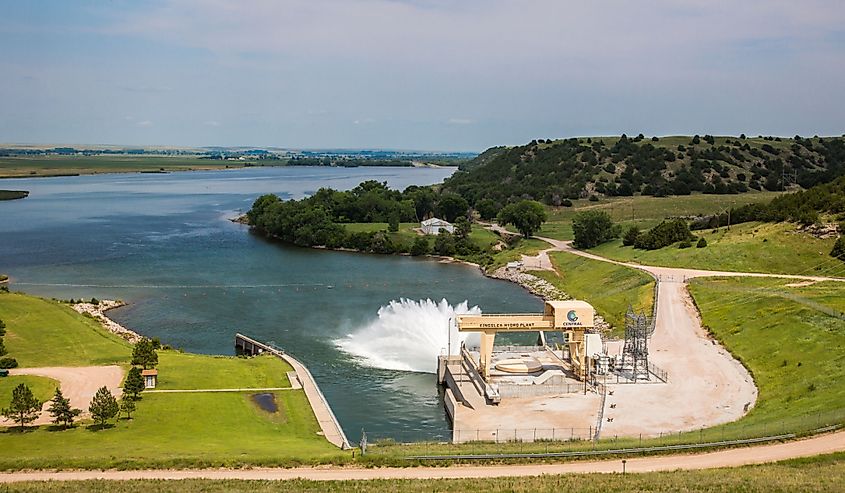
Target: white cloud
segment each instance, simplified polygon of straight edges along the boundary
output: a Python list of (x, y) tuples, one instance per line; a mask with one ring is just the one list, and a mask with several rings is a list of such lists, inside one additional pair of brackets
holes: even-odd
[(152, 121), (148, 120), (137, 121), (136, 125), (140, 127), (151, 127), (154, 125)]
[(476, 120), (465, 118), (451, 118), (447, 121), (449, 124), (456, 125), (467, 125), (474, 124)]

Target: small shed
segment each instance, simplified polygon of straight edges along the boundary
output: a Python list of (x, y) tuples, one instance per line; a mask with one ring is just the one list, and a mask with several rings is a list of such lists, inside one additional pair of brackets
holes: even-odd
[(144, 383), (145, 389), (154, 389), (157, 384), (157, 377), (158, 373), (156, 369), (150, 369), (148, 370), (142, 370), (141, 374), (144, 379)]
[(447, 221), (441, 219), (435, 218), (431, 218), (421, 222), (421, 229), (424, 234), (429, 235), (438, 235), (441, 230), (446, 230), (450, 233), (454, 233), (454, 226)]

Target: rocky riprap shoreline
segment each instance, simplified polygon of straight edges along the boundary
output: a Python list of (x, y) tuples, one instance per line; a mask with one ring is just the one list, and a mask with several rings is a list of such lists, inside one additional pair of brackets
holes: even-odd
[[(492, 278), (505, 280), (519, 284), (533, 294), (547, 301), (564, 300), (572, 299), (572, 297), (559, 289), (547, 281), (529, 273), (519, 270), (513, 270), (506, 267), (501, 267), (492, 272), (487, 272), (486, 275)], [(609, 332), (612, 327), (600, 315), (596, 314), (594, 319), (595, 327), (599, 332), (604, 333)]]
[(143, 339), (139, 334), (117, 323), (104, 314), (107, 311), (127, 304), (125, 302), (112, 300), (101, 300), (98, 304), (88, 303), (76, 303), (71, 305), (74, 310), (84, 315), (86, 314), (97, 320), (109, 331), (134, 344)]

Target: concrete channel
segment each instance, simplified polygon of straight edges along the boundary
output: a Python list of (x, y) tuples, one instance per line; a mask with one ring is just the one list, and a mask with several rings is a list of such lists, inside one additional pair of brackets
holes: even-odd
[(261, 342), (237, 332), (235, 336), (235, 350), (240, 354), (255, 355), (268, 353), (280, 358), (292, 366), (300, 385), (305, 392), (306, 396), (323, 434), (330, 443), (344, 450), (351, 448), (350, 444), (324, 395), (319, 388), (312, 375), (305, 365), (279, 348)]

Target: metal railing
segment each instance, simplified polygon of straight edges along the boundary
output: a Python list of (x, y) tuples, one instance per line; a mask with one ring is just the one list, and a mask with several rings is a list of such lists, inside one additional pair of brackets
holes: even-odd
[(600, 431), (594, 427), (582, 428), (516, 428), (444, 430), (442, 434), (429, 435), (427, 441), (420, 441), (419, 433), (407, 430), (368, 432), (368, 454), (381, 454), (409, 458), (452, 459), (470, 459), (476, 457), (542, 457), (614, 454), (717, 447), (786, 439), (845, 429), (845, 408), (822, 412), (802, 414), (775, 420), (751, 422), (747, 419), (714, 427), (695, 430), (666, 430), (652, 435), (616, 436), (601, 432), (601, 439), (595, 440)]

